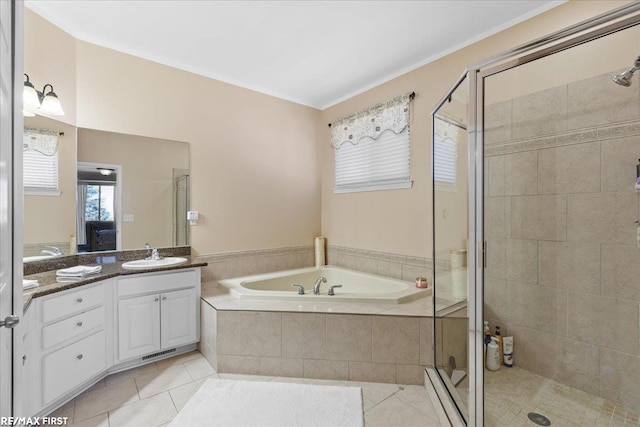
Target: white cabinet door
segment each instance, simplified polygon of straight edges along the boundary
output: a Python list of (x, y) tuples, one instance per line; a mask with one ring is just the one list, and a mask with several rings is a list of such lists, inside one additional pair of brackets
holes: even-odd
[(196, 289), (190, 289), (165, 293), (161, 294), (161, 341), (163, 349), (169, 348), (197, 341), (197, 310)]
[(118, 303), (118, 340), (119, 346), (118, 353), (120, 361), (155, 352), (160, 349), (160, 326), (158, 320), (160, 316), (160, 296), (156, 294), (120, 300)]

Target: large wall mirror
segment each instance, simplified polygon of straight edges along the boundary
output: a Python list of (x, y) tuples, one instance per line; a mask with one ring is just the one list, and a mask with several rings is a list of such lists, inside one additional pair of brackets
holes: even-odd
[(26, 261), (62, 254), (143, 248), (147, 242), (155, 247), (189, 245), (189, 231), (186, 213), (189, 207), (189, 145), (185, 142), (174, 141), (79, 128), (41, 116), (25, 117), (24, 168), (25, 183), (24, 210), (24, 256)]

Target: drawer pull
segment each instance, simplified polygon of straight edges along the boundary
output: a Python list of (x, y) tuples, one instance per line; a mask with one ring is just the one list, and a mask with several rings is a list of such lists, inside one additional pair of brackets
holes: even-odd
[(83, 298), (81, 296), (79, 299), (78, 297), (76, 301), (79, 303), (82, 303), (83, 302)]
[(166, 295), (165, 297), (164, 295), (162, 298), (163, 301), (167, 299)]
[(155, 302), (159, 301), (159, 299), (157, 296), (154, 300)]
[(76, 356), (78, 360), (82, 360), (83, 358), (83, 354), (80, 354)]
[(84, 322), (80, 321), (78, 323), (77, 321), (77, 326), (80, 327), (84, 324), (82, 323)]

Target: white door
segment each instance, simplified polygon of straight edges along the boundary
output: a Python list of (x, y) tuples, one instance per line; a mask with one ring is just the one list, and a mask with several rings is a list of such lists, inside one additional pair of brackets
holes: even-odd
[(122, 361), (158, 351), (160, 348), (160, 296), (156, 294), (120, 300), (118, 304), (118, 339), (119, 347), (118, 352), (120, 361)]
[(186, 290), (170, 292), (161, 294), (161, 343), (163, 349), (171, 348), (180, 345), (193, 342), (197, 340), (196, 310), (197, 306), (196, 295), (196, 289), (188, 289)]
[(12, 27), (13, 15), (13, 3), (9, 0), (0, 0), (0, 411), (0, 416), (11, 416), (13, 412), (13, 375), (12, 371), (13, 337), (12, 329), (8, 328), (5, 323), (13, 323), (10, 317), (13, 313), (13, 260), (12, 187), (13, 183), (12, 176), (13, 157), (14, 83), (13, 73), (14, 65), (12, 54), (14, 42), (14, 31)]

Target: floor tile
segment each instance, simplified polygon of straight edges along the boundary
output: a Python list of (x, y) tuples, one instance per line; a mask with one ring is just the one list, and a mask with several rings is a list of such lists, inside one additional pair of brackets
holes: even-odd
[(99, 415), (83, 421), (76, 423), (72, 424), (73, 427), (109, 427), (108, 413), (104, 413)]
[(115, 385), (82, 393), (75, 400), (74, 422), (80, 422), (124, 405), (138, 401), (139, 397), (134, 379), (129, 379)]
[(56, 418), (60, 417), (67, 418), (67, 423), (72, 424), (74, 420), (73, 419), (75, 404), (75, 399), (71, 400), (59, 408), (48, 416)]
[(109, 427), (157, 427), (170, 421), (178, 414), (168, 392), (165, 392), (122, 407), (109, 412)]
[(169, 392), (173, 402), (177, 410), (180, 411), (191, 397), (199, 390), (206, 380), (206, 378), (201, 379), (170, 390)]
[(433, 418), (423, 413), (411, 406), (403, 402), (394, 396), (392, 396), (365, 412), (365, 419), (367, 423), (374, 427), (379, 426), (389, 427), (394, 426), (410, 427), (414, 426), (419, 427), (436, 426), (440, 426), (440, 422)]
[(157, 371), (141, 376), (135, 378), (135, 382), (138, 388), (140, 399), (144, 399), (149, 397), (189, 383), (193, 381), (183, 364), (174, 364), (166, 367)]
[(216, 374), (216, 372), (210, 364), (204, 357), (200, 357), (187, 360), (183, 363), (188, 372), (193, 380), (197, 380), (208, 377), (212, 375)]
[(156, 364), (159, 369), (163, 369), (169, 366), (186, 363), (188, 361), (196, 359), (203, 358), (202, 354), (195, 350), (165, 359), (157, 361)]
[(146, 375), (158, 371), (158, 368), (154, 362), (149, 364), (145, 365), (123, 371), (109, 375), (104, 379), (107, 386), (113, 385), (123, 381), (131, 379), (135, 379), (136, 377)]

